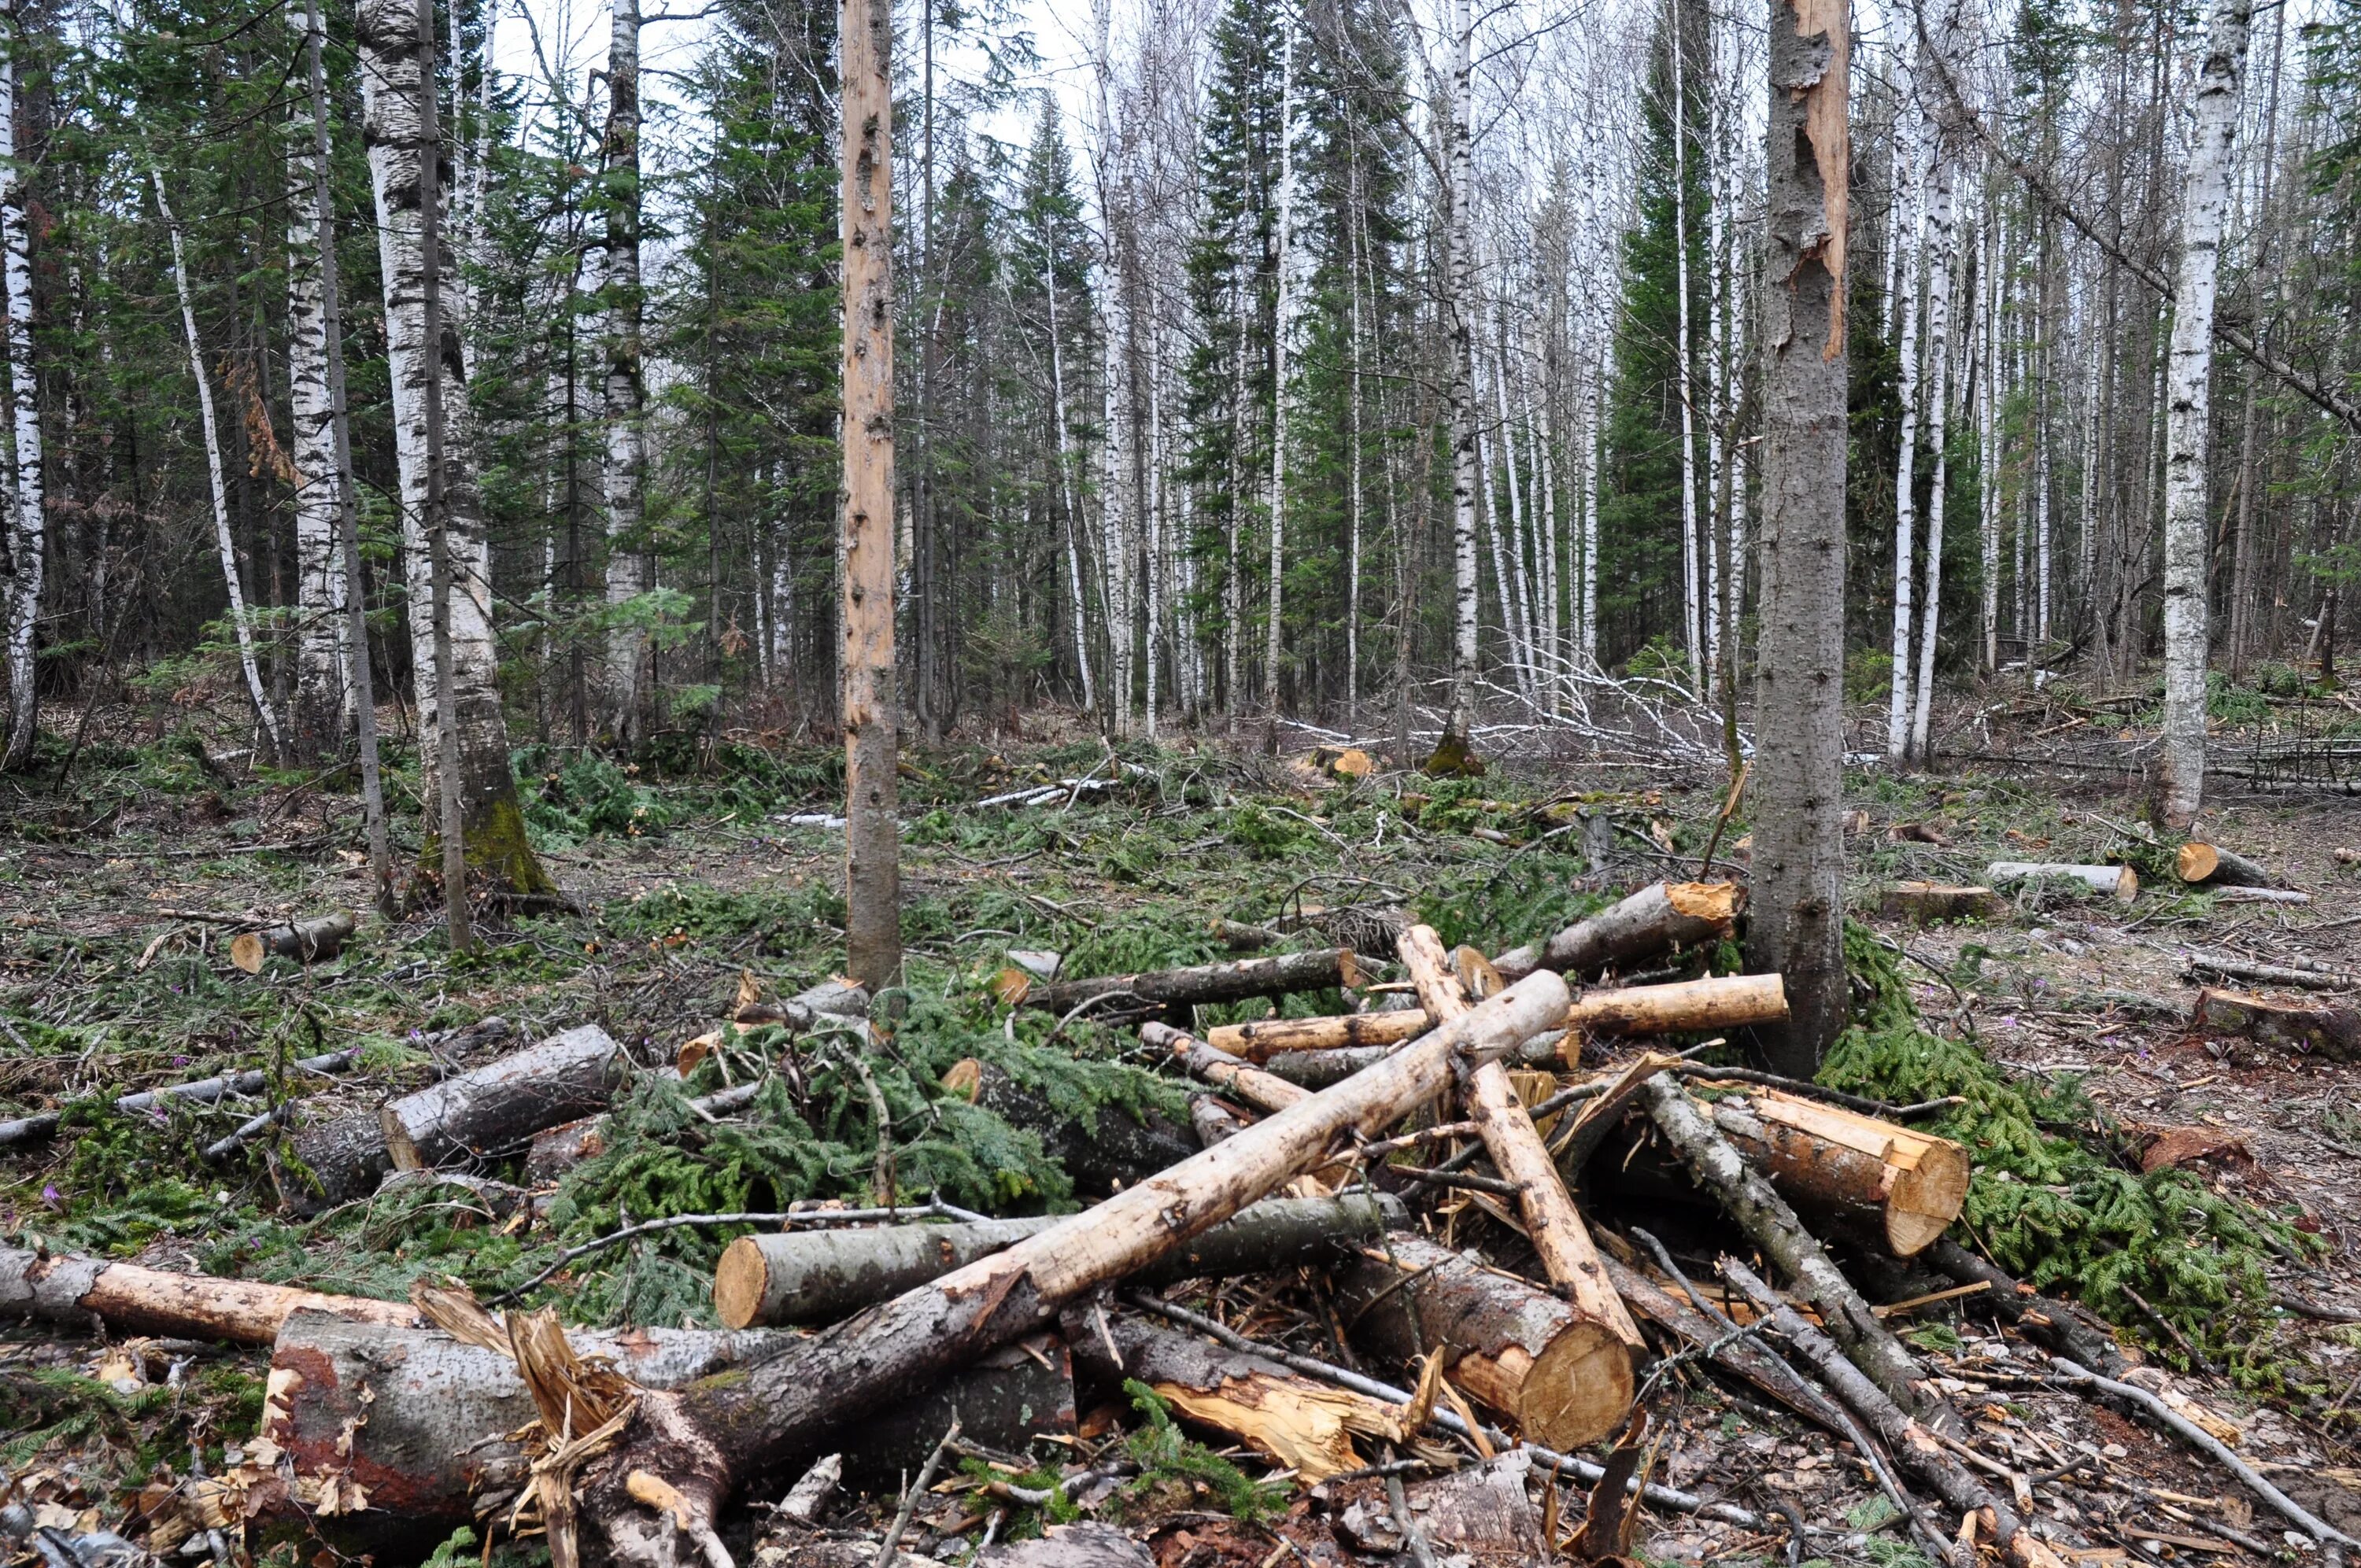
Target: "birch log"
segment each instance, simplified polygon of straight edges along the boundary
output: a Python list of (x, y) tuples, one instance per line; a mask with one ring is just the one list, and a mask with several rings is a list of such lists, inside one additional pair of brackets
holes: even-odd
[(1609, 908), (1569, 926), (1543, 942), (1519, 947), (1497, 957), (1493, 963), (1504, 979), (1513, 981), (1540, 968), (1570, 974), (1586, 974), (1629, 964), (1676, 947), (1694, 947), (1729, 935), (1746, 898), (1741, 884), (1726, 883), (1660, 883), (1640, 890)]
[(2136, 898), (2140, 882), (2136, 872), (2130, 865), (2093, 865), (2063, 863), (1994, 861), (1987, 868), (1987, 880), (1996, 886), (2059, 882), (2078, 884), (2114, 898), (2119, 903), (2129, 904)]
[(742, 1480), (777, 1469), (832, 1429), (926, 1385), (962, 1361), (1042, 1324), (1080, 1294), (1134, 1272), (1328, 1159), (1337, 1138), (1389, 1126), (1446, 1090), (1456, 1054), (1493, 1057), (1543, 1028), (1566, 1005), (1565, 985), (1553, 975), (1536, 975), (1336, 1088), (1307, 1099), (1082, 1213), (812, 1338), (725, 1385), (642, 1396), (626, 1429), (584, 1474), (584, 1513), (619, 1563), (686, 1564), (694, 1547), (674, 1519), (643, 1509), (625, 1483), (642, 1470), (677, 1487), (691, 1524), (708, 1526)]
[(292, 1314), (301, 1311), (383, 1326), (407, 1326), (417, 1320), (411, 1304), (321, 1293), (291, 1287), (167, 1271), (70, 1255), (43, 1255), (21, 1249), (0, 1248), (0, 1318), (27, 1317), (62, 1331), (86, 1332), (96, 1322), (111, 1334), (163, 1336), (270, 1344)]
[(1024, 988), (1015, 1004), (1064, 1014), (1081, 1005), (1106, 996), (1114, 1003), (1106, 1012), (1238, 1002), (1290, 992), (1350, 987), (1361, 982), (1352, 949), (1337, 948), (1144, 973), (1105, 976)]

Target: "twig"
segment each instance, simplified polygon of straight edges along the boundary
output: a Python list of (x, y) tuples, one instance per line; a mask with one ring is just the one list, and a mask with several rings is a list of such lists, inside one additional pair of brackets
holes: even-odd
[(891, 1568), (901, 1537), (906, 1530), (918, 1501), (931, 1485), (946, 1451), (958, 1437), (961, 1423), (955, 1414), (949, 1427), (926, 1461), (917, 1478), (905, 1494), (895, 1519), (882, 1542), (876, 1563), (878, 1568)]
[(1751, 770), (1752, 758), (1741, 763), (1727, 797), (1719, 814), (1701, 861), (1697, 879), (1701, 882), (1708, 880), (1715, 855), (1723, 834), (1740, 802)]
[(1445, 1169), (1401, 1167), (1394, 1168), (1403, 1175), (1421, 1181), (1451, 1188), (1458, 1188), (1514, 1198), (1524, 1190), (1521, 1184), (1497, 1178)]
[(931, 1198), (926, 1205), (883, 1208), (777, 1212), (750, 1212), (675, 1215), (632, 1224), (562, 1252), (550, 1265), (524, 1284), (486, 1300), (486, 1306), (500, 1306), (522, 1298), (574, 1261), (640, 1235), (679, 1228), (750, 1224), (815, 1225), (870, 1223), (895, 1223), (910, 1217), (935, 1217), (972, 1221), (984, 1217)]
[(1431, 1544), (1412, 1516), (1400, 1475), (1390, 1464), (1391, 1448), (1388, 1446), (1389, 1460), (1384, 1475), (1384, 1486), (1394, 1524), (1403, 1538), (1408, 1553), (1416, 1568), (1437, 1568)]

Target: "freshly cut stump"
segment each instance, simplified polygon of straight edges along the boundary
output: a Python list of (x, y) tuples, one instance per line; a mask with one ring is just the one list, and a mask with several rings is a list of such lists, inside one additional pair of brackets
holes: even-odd
[(1446, 1346), (1458, 1354), (1447, 1375), (1468, 1394), (1514, 1421), (1524, 1438), (1564, 1451), (1593, 1442), (1615, 1430), (1630, 1409), (1635, 1390), (1630, 1346), (1616, 1331), (1520, 1278), (1501, 1273), (1408, 1232), (1396, 1232), (1337, 1276), (1338, 1312), (1349, 1334), (1371, 1352), (1407, 1365), (1426, 1347)]

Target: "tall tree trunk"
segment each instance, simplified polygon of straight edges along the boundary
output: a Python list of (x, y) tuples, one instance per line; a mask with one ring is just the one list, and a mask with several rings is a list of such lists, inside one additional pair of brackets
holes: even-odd
[(1477, 517), (1478, 465), (1473, 381), (1472, 156), (1472, 38), (1474, 24), (1471, 0), (1451, 0), (1453, 60), (1448, 112), (1444, 118), (1446, 186), (1443, 316), (1447, 360), (1444, 376), (1449, 404), (1454, 529), (1454, 635), (1448, 707), (1443, 735), (1429, 764), (1445, 772), (1463, 768), (1470, 753), (1478, 652)]
[(1847, 116), (1850, 39), (1846, 0), (1771, 0), (1763, 330), (1765, 345), (1763, 562), (1752, 917), (1747, 955), (1751, 969), (1784, 974), (1791, 1022), (1765, 1036), (1765, 1053), (1779, 1070), (1808, 1078), (1845, 1022), (1849, 991), (1843, 959), (1841, 798), (1847, 399), (1844, 260), (1850, 157)]
[(333, 150), (324, 62), (325, 29), (319, 0), (306, 0), (306, 63), (310, 113), (313, 248), (318, 272), (322, 356), (329, 441), (327, 453), (334, 494), (345, 626), (340, 643), (346, 665), (342, 685), (351, 706), (374, 903), (390, 919), (396, 906), (378, 743), (374, 676), (370, 657), (350, 437), (350, 423), (344, 345), (341, 282), (331, 178)]
[[(446, 710), (435, 679), (434, 553), (428, 532), (431, 488), (447, 543), (451, 575), (448, 718), (458, 753), (460, 839), (477, 893), (535, 903), (556, 899), (558, 892), (529, 844), (511, 769), (490, 607), (489, 554), (472, 450), (472, 425), (455, 324), (446, 308), (437, 308), (438, 330), (429, 338), (426, 286), (450, 269), (439, 247), (434, 268), (426, 265), (426, 199), (440, 185), (423, 157), (436, 140), (423, 115), (423, 64), (431, 58), (432, 38), (412, 0), (363, 0), (357, 18), (367, 145), (377, 221), (402, 519), (402, 551), (423, 756), (441, 755)], [(425, 773), (426, 821), (444, 821), (444, 787), (432, 768)], [(442, 425), (439, 455), (429, 446), (430, 428)], [(426, 853), (439, 854), (441, 833), (427, 835)], [(442, 417), (429, 421), (430, 383)]]
[(605, 719), (617, 746), (628, 751), (642, 739), (646, 729), (651, 639), (639, 601), (652, 586), (643, 532), (646, 471), (641, 258), (640, 50), (641, 15), (638, 0), (612, 0), (608, 76), (609, 104), (602, 151), (606, 270), (605, 285), (604, 477), (609, 551), (605, 587), (609, 614)]
[(2163, 815), (2169, 825), (2186, 826), (2202, 806), (2206, 757), (2207, 671), (2209, 651), (2208, 558), (2210, 378), (2219, 251), (2231, 198), (2232, 164), (2254, 0), (2213, 0), (2200, 75), (2181, 221), (2181, 249), (2169, 349), (2165, 533), (2165, 691), (2159, 773)]
[(1673, 133), (1677, 338), (1675, 345), (1681, 436), (1680, 470), (1683, 559), (1683, 606), (1685, 646), (1692, 685), (1703, 691), (1708, 676), (1704, 628), (1707, 612), (1703, 603), (1695, 410), (1697, 388), (1692, 341), (1686, 171), (1687, 123), (1686, 114), (1686, 45), (1678, 0), (1668, 6), (1666, 37), (1673, 93)]
[[(1927, 433), (1935, 464), (1928, 502), (1925, 571), (1908, 754), (1923, 764), (1929, 761), (1928, 730), (1940, 609), (1943, 540), (1948, 491), (1948, 394), (1951, 357), (1951, 291), (1955, 241), (1952, 168), (1938, 131), (1933, 148), (1933, 175), (1928, 210), (1927, 304)], [(1948, 28), (1938, 41), (1948, 47)]]
[(842, 180), (840, 189), (843, 309), (842, 360), (844, 473), (841, 554), (843, 577), (842, 713), (847, 759), (846, 858), (848, 974), (873, 992), (899, 982), (902, 959), (898, 909), (897, 753), (899, 719), (895, 662), (895, 524), (890, 42), (891, 0), (840, 0)]
[(0, 500), (8, 517), (5, 654), (10, 697), (5, 751), (0, 753), (0, 771), (22, 771), (32, 765), (38, 737), (36, 639), (47, 552), (43, 437), (37, 369), (32, 348), (33, 280), (17, 148), (17, 59), (27, 34), (14, 0), (0, 0), (0, 279), (5, 279), (6, 322), (5, 343), (11, 467), (6, 493)]
[[(1972, 412), (1976, 429), (1979, 507), (1979, 554), (1981, 571), (1978, 633), (1979, 663), (1986, 673), (1997, 670), (2001, 550), (2001, 510), (2000, 454), (1995, 416), (2003, 294), (1999, 273), (2005, 249), (1997, 212), (1989, 214), (1981, 231), (1980, 281), (1983, 296), (1981, 329), (1973, 336)], [(1998, 205), (1988, 193), (1987, 209)]]
[(1274, 373), (1271, 456), (1268, 481), (1268, 598), (1263, 696), (1265, 751), (1277, 753), (1280, 675), (1284, 639), (1282, 620), (1290, 350), (1295, 303), (1293, 289), (1294, 210), (1297, 197), (1293, 135), (1297, 93), (1295, 27), (1281, 10), (1279, 25), (1283, 28), (1281, 103), (1279, 132), (1279, 173), (1276, 200), (1276, 294), (1272, 342)]
[(151, 182), (170, 239), (174, 280), (192, 371), (197, 388), (202, 430), (206, 450), (217, 553), (225, 583), (229, 616), (238, 649), (239, 662), (258, 718), (274, 758), (285, 753), (278, 718), (263, 688), (233, 539), (223, 452), (214, 400), (203, 361), (181, 229), (170, 206), (160, 172), (151, 169)]
[(1906, 759), (1911, 698), (1915, 576), (1915, 471), (1920, 397), (1917, 298), (1921, 242), (1917, 201), (1925, 179), (1918, 109), (1906, 102), (1897, 112), (1895, 133), (1903, 148), (1896, 161), (1906, 161), (1906, 182), (1900, 195), (1908, 204), (1896, 224), (1895, 286), (1900, 295), (1897, 306), (1897, 390), (1901, 420), (1894, 484), (1894, 594), (1886, 750), (1887, 758), (1897, 764)]
[(1057, 495), (1064, 513), (1064, 554), (1078, 675), (1085, 711), (1095, 711), (1097, 702), (1091, 661), (1080, 548), (1082, 515), (1067, 411), (1062, 344), (1058, 313), (1057, 255), (1046, 219), (1039, 233), (1045, 258), (1044, 287), (1047, 302), (1055, 451), (1059, 472)]
[(288, 143), (288, 290), (287, 349), (291, 412), (291, 461), (295, 473), (294, 521), (299, 637), (294, 699), (289, 715), (295, 757), (313, 763), (335, 749), (353, 702), (348, 684), (350, 624), (345, 601), (347, 591), (340, 535), (342, 474), (335, 460), (334, 411), (328, 384), (325, 317), (320, 254), (322, 238), (312, 200), (317, 182), (317, 151), (298, 114), (302, 135)]

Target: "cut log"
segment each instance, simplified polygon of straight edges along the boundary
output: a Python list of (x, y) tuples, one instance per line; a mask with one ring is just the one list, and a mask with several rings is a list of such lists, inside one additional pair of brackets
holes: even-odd
[(1987, 869), (1987, 881), (1997, 887), (2048, 882), (2072, 883), (2109, 895), (2120, 903), (2129, 904), (2136, 898), (2139, 885), (2136, 872), (2128, 865), (2093, 865), (2044, 862), (1993, 861)]
[(1993, 888), (1980, 885), (1950, 885), (1921, 881), (1905, 881), (1885, 891), (1881, 899), (1880, 915), (1885, 918), (1905, 920), (1916, 925), (1972, 919), (1998, 919), (2007, 917), (2013, 910), (2008, 901)]
[(961, 1423), (961, 1441), (996, 1453), (1025, 1456), (1037, 1438), (1072, 1438), (1079, 1421), (1072, 1360), (1067, 1343), (1056, 1332), (1041, 1332), (988, 1351), (874, 1418), (848, 1428), (840, 1441), (846, 1475), (856, 1486), (889, 1496), (921, 1466), (955, 1416)]
[[(726, 1249), (715, 1274), (714, 1299), (717, 1315), (729, 1327), (832, 1323), (1062, 1223), (1058, 1216), (963, 1223), (799, 1231), (739, 1237)], [(1265, 1199), (1167, 1254), (1135, 1277), (1148, 1283), (1258, 1272), (1334, 1259), (1403, 1221), (1400, 1201), (1389, 1197), (1356, 1194), (1333, 1199)]]
[(1697, 1180), (1778, 1266), (1876, 1385), (1899, 1405), (1922, 1420), (1946, 1413), (1926, 1383), (1927, 1371), (1883, 1322), (1762, 1174), (1747, 1163), (1670, 1072), (1650, 1079), (1642, 1091), (1652, 1119)]
[(43, 1255), (22, 1249), (0, 1248), (0, 1319), (30, 1318), (64, 1331), (82, 1332), (100, 1323), (110, 1332), (261, 1344), (271, 1343), (291, 1314), (308, 1310), (379, 1325), (407, 1325), (417, 1320), (411, 1304), (320, 1293), (291, 1287), (166, 1271), (71, 1255)]
[(1775, 1090), (1749, 1088), (1744, 1094), (1717, 1101), (1711, 1107), (1717, 1129), (1789, 1200), (1867, 1217), (1878, 1226), (1886, 1245), (1897, 1257), (1911, 1257), (1937, 1241), (1958, 1216), (1966, 1196), (1972, 1167), (1965, 1148), (1955, 1143), (1893, 1123)]
[[(1499, 1175), (1516, 1185), (1518, 1208), (1529, 1240), (1554, 1290), (1579, 1313), (1622, 1343), (1629, 1359), (1619, 1380), (1608, 1357), (1599, 1359), (1596, 1399), (1603, 1405), (1620, 1397), (1627, 1408), (1633, 1388), (1631, 1367), (1645, 1350), (1644, 1342), (1607, 1277), (1595, 1245), (1506, 1068), (1498, 1060), (1476, 1062), (1463, 1058), (1457, 1067), (1462, 1102)], [(1468, 989), (1426, 927), (1406, 933), (1398, 951), (1429, 1015), (1448, 1020), (1469, 1012)]]
[(1587, 974), (1651, 957), (1676, 946), (1696, 946), (1729, 935), (1746, 900), (1743, 887), (1736, 883), (1660, 883), (1640, 890), (1612, 906), (1561, 930), (1544, 942), (1517, 948), (1493, 960), (1503, 979), (1513, 981), (1541, 968), (1570, 974)]
[(2238, 1036), (2325, 1060), (2343, 1062), (2361, 1060), (2361, 1010), (2313, 1002), (2281, 1002), (2242, 992), (2206, 987), (2199, 992), (2192, 1013), (2192, 1026), (2201, 1032)]
[(269, 957), (281, 957), (304, 964), (335, 958), (358, 927), (355, 916), (339, 911), (327, 916), (239, 933), (231, 939), (230, 955), (234, 966), (249, 975), (258, 974)]
[(1447, 1374), (1465, 1392), (1514, 1421), (1523, 1438), (1563, 1451), (1595, 1442), (1615, 1430), (1630, 1409), (1632, 1387), (1631, 1348), (1618, 1332), (1519, 1277), (1498, 1271), (1410, 1233), (1396, 1233), (1333, 1277), (1346, 1333), (1371, 1353), (1407, 1365), (1435, 1346), (1457, 1355)]
[(1252, 1118), (1245, 1113), (1213, 1095), (1200, 1095), (1191, 1101), (1191, 1124), (1201, 1146), (1209, 1146), (1224, 1139), (1250, 1124)]
[(1191, 1074), (1256, 1108), (1265, 1112), (1279, 1110), (1307, 1096), (1311, 1091), (1240, 1060), (1235, 1056), (1170, 1025), (1150, 1021), (1141, 1026), (1141, 1040), (1153, 1048), (1170, 1049)]
[(1061, 1324), (1080, 1376), (1101, 1396), (1118, 1399), (1126, 1379), (1146, 1384), (1187, 1419), (1236, 1437), (1311, 1485), (1364, 1464), (1353, 1446), (1356, 1435), (1400, 1443), (1411, 1435), (1402, 1431), (1400, 1409), (1363, 1395), (1310, 1380), (1267, 1358), (1223, 1347), (1134, 1316), (1078, 1310), (1068, 1311)]
[(297, 1205), (316, 1210), (368, 1195), (390, 1168), (425, 1168), (464, 1157), (487, 1156), (521, 1146), (538, 1131), (605, 1109), (631, 1064), (609, 1036), (595, 1025), (582, 1025), (532, 1047), (369, 1111), (357, 1112), (300, 1130), (293, 1141), (294, 1162), (313, 1179), (313, 1192)]
[[(229, 1097), (259, 1094), (270, 1087), (271, 1073), (257, 1069), (117, 1096), (113, 1108), (120, 1114), (153, 1113), (170, 1102), (185, 1101), (195, 1103), (214, 1103)], [(0, 1122), (0, 1146), (51, 1136), (60, 1124), (61, 1113), (50, 1112)], [(363, 1047), (354, 1047), (298, 1060), (291, 1065), (291, 1073), (335, 1074), (348, 1069), (358, 1060)], [(484, 1024), (498, 1026), (495, 1035), (506, 1031), (505, 1020), (493, 1018)]]
[(737, 1007), (732, 1021), (742, 1026), (780, 1024), (794, 1033), (805, 1033), (831, 1021), (867, 1017), (870, 998), (865, 988), (851, 981), (833, 978), (781, 1001), (749, 1000)]
[(1210, 931), (1232, 952), (1243, 954), (1256, 953), (1278, 944), (1281, 938), (1281, 933), (1269, 927), (1216, 917), (1210, 924)]
[(950, 1367), (1041, 1325), (1080, 1294), (1131, 1274), (1330, 1158), (1337, 1138), (1389, 1127), (1448, 1088), (1455, 1055), (1495, 1056), (1545, 1027), (1567, 1004), (1565, 985), (1554, 975), (1538, 974), (1335, 1088), (1309, 1098), (1059, 1224), (823, 1332), (726, 1382), (642, 1395), (614, 1446), (589, 1463), (582, 1483), (583, 1513), (617, 1563), (640, 1568), (687, 1563), (695, 1549), (672, 1519), (646, 1511), (626, 1484), (641, 1469), (678, 1487), (694, 1519), (709, 1522), (743, 1478), (782, 1471), (794, 1456), (809, 1456), (829, 1431), (925, 1387)]
[(2220, 846), (2191, 840), (2181, 844), (2176, 851), (2176, 871), (2182, 881), (2189, 883), (2259, 888), (2283, 888), (2283, 881), (2257, 861)]
[[(1565, 1025), (1573, 1035), (1640, 1035), (1713, 1031), (1785, 1019), (1788, 1011), (1781, 975), (1723, 975), (1663, 984), (1587, 990), (1571, 1003)], [(1423, 1008), (1311, 1019), (1274, 1020), (1209, 1030), (1207, 1043), (1251, 1060), (1268, 1064), (1291, 1052), (1382, 1048), (1418, 1036), (1431, 1026), (1429, 1011)]]
[(1026, 988), (1016, 1005), (1063, 1014), (1103, 996), (1111, 999), (1102, 1016), (1120, 1016), (1183, 1006), (1236, 1002), (1301, 992), (1346, 988), (1359, 984), (1362, 978), (1351, 948), (1334, 948), (1158, 971), (1090, 978)]
[(1102, 1194), (1137, 1182), (1199, 1153), (1201, 1146), (1192, 1130), (1153, 1112), (1143, 1121), (1117, 1104), (1101, 1103), (1088, 1124), (1060, 1112), (1048, 1097), (1017, 1082), (1004, 1069), (968, 1058), (954, 1066), (945, 1080), (974, 1104), (995, 1113), (1009, 1124), (1036, 1134), (1049, 1157), (1060, 1162), (1081, 1191)]
[(2349, 973), (2316, 959), (2293, 955), (2282, 962), (2265, 962), (2244, 959), (2236, 955), (2199, 950), (2191, 952), (2185, 971), (2202, 972), (2251, 982), (2314, 990), (2361, 989), (2361, 974)]
[(2207, 884), (2204, 890), (2220, 904), (2259, 904), (2290, 905), (2309, 905), (2312, 901), (2311, 894), (2289, 889), (2269, 887), (2230, 886)]

